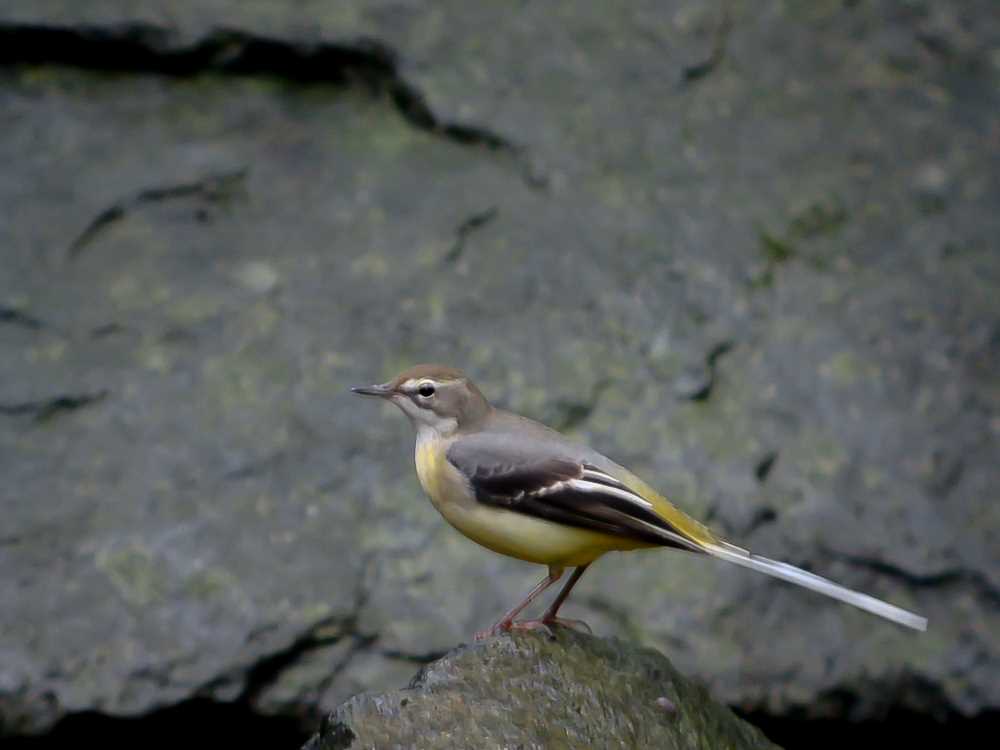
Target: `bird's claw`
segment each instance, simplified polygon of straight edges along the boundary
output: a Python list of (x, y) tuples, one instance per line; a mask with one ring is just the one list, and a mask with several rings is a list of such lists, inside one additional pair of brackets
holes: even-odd
[(555, 625), (578, 631), (585, 631), (589, 634), (593, 635), (593, 631), (587, 623), (581, 620), (560, 618), (550, 618), (543, 621), (548, 625)]
[(509, 621), (500, 621), (490, 629), (476, 632), (474, 636), (475, 641), (482, 641), (495, 636), (515, 630), (527, 631), (536, 630), (542, 630), (550, 639), (555, 637), (551, 626), (565, 627), (574, 630), (584, 630), (592, 635), (592, 630), (588, 624), (580, 620), (557, 618), (553, 617), (533, 620)]

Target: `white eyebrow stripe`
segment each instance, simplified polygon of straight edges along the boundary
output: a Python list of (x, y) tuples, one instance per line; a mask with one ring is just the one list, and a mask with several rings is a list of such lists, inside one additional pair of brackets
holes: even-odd
[(400, 384), (398, 388), (401, 391), (408, 394), (414, 394), (423, 384), (429, 384), (436, 387), (439, 384), (433, 378), (412, 378), (407, 380)]

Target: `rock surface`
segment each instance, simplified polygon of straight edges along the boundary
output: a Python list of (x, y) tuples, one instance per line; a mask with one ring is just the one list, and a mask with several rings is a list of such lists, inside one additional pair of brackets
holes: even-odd
[(704, 689), (682, 676), (661, 653), (562, 630), (553, 638), (535, 633), (504, 636), (453, 651), (423, 668), (406, 689), (380, 694), (363, 694), (352, 698), (329, 715), (304, 750), (342, 750), (368, 748), (467, 748), (514, 747), (556, 750), (579, 748), (657, 748), (675, 750), (703, 748), (758, 749), (777, 748), (760, 731), (735, 716), (729, 709), (713, 701)]
[(399, 415), (348, 394), (348, 386), (382, 379), (415, 361), (440, 360), (468, 369), (491, 398), (592, 442), (738, 542), (929, 615), (931, 630), (918, 636), (769, 579), (672, 553), (609, 556), (584, 577), (566, 611), (606, 633), (664, 649), (722, 701), (772, 714), (878, 716), (890, 706), (969, 714), (1000, 707), (1000, 588), (998, 474), (1000, 335), (1000, 141), (1000, 21), (992, 1), (738, 4), (562, 2), (505, 6), (460, 2), (291, 3), (17, 0), (0, 4), (0, 432), (0, 724), (5, 733), (41, 732), (67, 713), (142, 714), (195, 696), (245, 702), (261, 712), (315, 716), (360, 690), (386, 689), (489, 622), (527, 589), (542, 571), (486, 553), (448, 529), (421, 495), (411, 466), (412, 437)]

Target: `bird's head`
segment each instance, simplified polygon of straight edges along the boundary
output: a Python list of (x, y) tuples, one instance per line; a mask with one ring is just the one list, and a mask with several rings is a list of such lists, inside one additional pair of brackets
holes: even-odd
[(487, 416), (491, 408), (486, 399), (466, 375), (457, 369), (433, 364), (422, 364), (407, 369), (388, 382), (378, 385), (354, 387), (352, 391), (358, 394), (383, 398), (392, 402), (402, 410), (418, 430), (429, 428), (442, 437), (450, 435), (457, 430), (474, 426)]

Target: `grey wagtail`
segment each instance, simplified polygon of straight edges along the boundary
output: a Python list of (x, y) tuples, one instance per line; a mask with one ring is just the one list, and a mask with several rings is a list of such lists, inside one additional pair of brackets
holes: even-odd
[[(477, 639), (516, 628), (526, 629), (573, 622), (557, 618), (558, 610), (589, 565), (608, 551), (656, 547), (668, 547), (715, 557), (822, 593), (910, 628), (926, 630), (927, 619), (788, 564), (762, 557), (729, 543), (677, 508), (634, 474), (600, 454), (533, 420), (492, 407), (476, 386), (459, 370), (438, 365), (417, 365), (384, 384), (352, 388), (355, 393), (383, 398), (398, 406), (416, 428), (415, 462), (419, 481), (435, 507), (453, 527), (482, 546), (505, 555), (548, 566), (548, 575), (489, 630), (476, 634)], [(540, 620), (514, 621), (524, 608), (561, 577), (568, 566), (575, 570)]]

